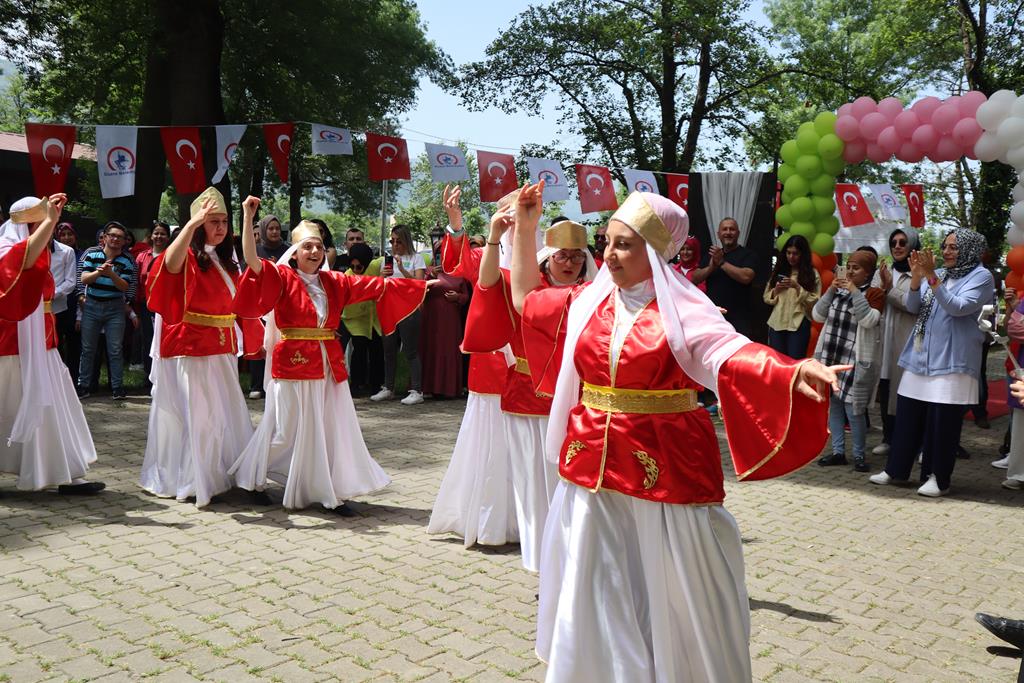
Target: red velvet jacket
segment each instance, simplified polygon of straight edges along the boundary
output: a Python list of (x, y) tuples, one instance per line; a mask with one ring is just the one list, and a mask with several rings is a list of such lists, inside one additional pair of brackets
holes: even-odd
[[(0, 260), (0, 357), (19, 354), (17, 324), (38, 308), (40, 302), (50, 302), (54, 296), (55, 286), (49, 267), (49, 250), (44, 249), (31, 268), (25, 270), (24, 266), (27, 255), (27, 239), (12, 247)], [(44, 315), (46, 334), (46, 349), (57, 347), (55, 316), (47, 311)]]

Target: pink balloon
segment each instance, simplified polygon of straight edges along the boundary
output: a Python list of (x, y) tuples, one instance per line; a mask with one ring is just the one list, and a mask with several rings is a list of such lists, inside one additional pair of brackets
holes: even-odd
[(903, 142), (902, 138), (893, 126), (888, 126), (879, 133), (878, 138), (878, 145), (886, 154), (890, 155), (895, 154)]
[(863, 96), (856, 99), (852, 104), (852, 113), (856, 118), (861, 119), (867, 115), (877, 111), (877, 106), (874, 100), (871, 97)]
[(943, 134), (947, 134), (951, 133), (955, 125), (961, 118), (961, 114), (958, 105), (954, 103), (946, 103), (936, 109), (933, 113), (931, 119), (931, 123), (937, 131)]
[(938, 134), (934, 127), (928, 124), (925, 124), (918, 127), (911, 136), (911, 140), (913, 144), (923, 151), (927, 155), (931, 156), (930, 152), (932, 151), (938, 140)]
[(893, 125), (902, 138), (909, 140), (915, 131), (921, 124), (919, 117), (913, 111), (907, 110), (899, 114), (894, 120)]
[(846, 142), (844, 147), (843, 158), (848, 164), (856, 164), (862, 162), (866, 156), (866, 144), (860, 141)]
[(883, 163), (889, 160), (891, 156), (891, 154), (882, 149), (879, 145), (872, 143), (868, 143), (866, 147), (866, 152), (867, 158), (876, 163)]
[(979, 91), (970, 91), (962, 95), (958, 104), (960, 110), (963, 117), (974, 117), (979, 106), (987, 101), (987, 97)]
[(876, 141), (878, 136), (883, 129), (889, 125), (889, 123), (884, 115), (878, 112), (872, 112), (865, 115), (860, 121), (860, 137), (864, 140), (870, 142)]
[(854, 141), (859, 138), (860, 132), (859, 124), (856, 118), (850, 115), (845, 115), (839, 117), (836, 121), (834, 127), (835, 133), (838, 137), (846, 142)]
[(952, 136), (955, 141), (963, 147), (972, 151), (975, 144), (982, 134), (983, 130), (974, 117), (965, 117), (957, 122), (952, 131)]
[(838, 108), (837, 113), (837, 117), (848, 116), (853, 116), (853, 108), (852, 103), (845, 103)]
[(907, 163), (919, 163), (924, 157), (922, 151), (911, 142), (904, 142), (896, 154), (896, 158)]
[(952, 161), (960, 157), (962, 153), (962, 146), (957, 144), (951, 137), (945, 136), (938, 141), (932, 154), (929, 155), (933, 161), (942, 162)]
[(877, 111), (883, 115), (891, 124), (899, 114), (904, 110), (902, 102), (898, 99), (894, 97), (889, 97), (880, 101), (877, 106)]
[(926, 97), (913, 104), (911, 108), (917, 115), (922, 123), (929, 123), (933, 112), (943, 103), (937, 97)]

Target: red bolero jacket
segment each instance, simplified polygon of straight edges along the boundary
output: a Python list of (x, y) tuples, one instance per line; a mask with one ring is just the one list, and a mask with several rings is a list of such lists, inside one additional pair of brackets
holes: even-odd
[[(0, 356), (10, 356), (19, 354), (17, 324), (38, 308), (40, 301), (51, 302), (55, 291), (55, 284), (49, 268), (49, 250), (44, 249), (30, 269), (24, 269), (27, 256), (27, 239), (12, 247), (0, 260)], [(47, 309), (44, 314), (46, 334), (46, 349), (57, 347), (55, 316)]]

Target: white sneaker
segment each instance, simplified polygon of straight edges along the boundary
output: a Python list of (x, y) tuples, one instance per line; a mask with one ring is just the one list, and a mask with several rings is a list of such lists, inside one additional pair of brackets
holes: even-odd
[(250, 399), (260, 399), (262, 396), (262, 392), (258, 390), (254, 390), (249, 392), (248, 397)]
[(893, 479), (884, 470), (869, 477), (869, 481), (874, 484), (881, 485), (887, 485), (893, 482)]
[(1002, 482), (1002, 487), (1012, 490), (1021, 490), (1024, 486), (1024, 482), (1016, 479), (1007, 479)]
[(409, 394), (404, 398), (400, 402), (404, 405), (413, 405), (425, 402), (424, 401), (423, 395), (421, 392), (414, 390), (410, 390)]
[(1008, 469), (1009, 457), (1007, 454), (1007, 456), (995, 461), (991, 461), (991, 466), (998, 469)]
[(873, 455), (886, 456), (890, 451), (890, 445), (883, 442), (876, 446), (872, 451)]
[(386, 388), (383, 388), (375, 394), (370, 397), (370, 400), (376, 402), (393, 399), (395, 394), (390, 390)]
[(919, 495), (931, 497), (938, 497), (946, 495), (949, 489), (939, 489), (935, 475), (930, 475), (927, 481), (916, 490)]

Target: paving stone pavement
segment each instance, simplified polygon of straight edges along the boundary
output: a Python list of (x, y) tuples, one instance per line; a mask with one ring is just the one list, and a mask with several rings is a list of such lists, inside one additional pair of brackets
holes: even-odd
[[(289, 512), (252, 506), (240, 491), (205, 509), (146, 495), (136, 484), (144, 450), (148, 397), (134, 397), (122, 403), (95, 397), (84, 404), (101, 458), (93, 472), (110, 487), (98, 498), (64, 499), (53, 493), (16, 493), (9, 475), (0, 475), (0, 602), (0, 681), (86, 680), (219, 681), (473, 681), (542, 680), (545, 670), (532, 654), (537, 579), (520, 568), (518, 547), (464, 549), (458, 539), (425, 534), (433, 499), (449, 459), (465, 402), (429, 402), (412, 407), (356, 401), (369, 449), (395, 480), (387, 490), (354, 504), (361, 516), (348, 520), (320, 511)], [(1007, 423), (1005, 416), (985, 431), (966, 423), (963, 444), (974, 457), (957, 463), (952, 496), (937, 500), (920, 498), (912, 488), (876, 487), (848, 469), (809, 467), (780, 481), (738, 484), (727, 462), (727, 504), (742, 530), (753, 622), (751, 650), (756, 681), (1013, 681), (1017, 663), (985, 652), (996, 641), (972, 620), (976, 610), (1024, 618), (1024, 555), (1020, 547), (1024, 493), (1000, 489), (1001, 473), (989, 466)], [(256, 419), (263, 404), (249, 402)], [(881, 437), (873, 430), (869, 447)]]

